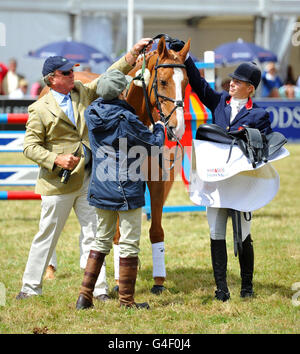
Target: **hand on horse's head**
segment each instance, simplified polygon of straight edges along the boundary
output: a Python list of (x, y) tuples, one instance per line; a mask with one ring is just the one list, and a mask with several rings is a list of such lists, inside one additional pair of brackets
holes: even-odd
[(134, 45), (130, 50), (125, 56), (126, 60), (129, 64), (134, 66), (137, 58), (143, 49), (145, 48), (146, 53), (147, 52), (151, 49), (153, 41), (152, 38), (142, 38), (136, 43)]
[(135, 57), (135, 55), (139, 55), (144, 48), (146, 48), (146, 52), (150, 51), (153, 42), (152, 38), (142, 38), (132, 47), (131, 51)]

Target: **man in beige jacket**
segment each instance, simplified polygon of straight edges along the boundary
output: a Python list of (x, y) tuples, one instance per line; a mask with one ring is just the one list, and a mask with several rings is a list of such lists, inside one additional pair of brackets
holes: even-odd
[[(90, 249), (90, 245), (96, 233), (96, 214), (94, 209), (87, 201), (87, 192), (90, 178), (91, 156), (87, 129), (84, 118), (84, 111), (97, 96), (96, 91), (99, 78), (85, 85), (78, 81), (74, 81), (73, 64), (63, 57), (49, 57), (45, 62), (43, 68), (44, 79), (51, 91), (28, 108), (29, 115), (24, 142), (24, 155), (35, 162), (40, 166), (40, 170), (36, 185), (35, 192), (42, 195), (41, 212), (39, 230), (33, 240), (23, 278), (23, 286), (17, 297), (18, 300), (42, 294), (42, 278), (66, 221), (73, 207), (81, 227), (80, 244), (82, 251), (80, 265), (84, 270)], [(150, 43), (151, 38), (145, 38), (138, 41), (127, 54), (111, 66), (108, 70), (117, 69), (126, 74), (131, 70), (134, 65), (139, 52)], [(107, 300), (107, 288), (104, 274), (95, 287), (94, 296), (102, 300)], [(61, 175), (62, 169), (70, 170), (71, 174), (67, 183), (61, 183)]]

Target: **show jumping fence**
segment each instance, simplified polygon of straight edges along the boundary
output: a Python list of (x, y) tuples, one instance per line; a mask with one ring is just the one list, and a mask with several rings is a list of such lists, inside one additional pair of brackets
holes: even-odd
[[(191, 146), (192, 140), (199, 125), (211, 121), (211, 113), (199, 100), (197, 96), (192, 91), (188, 84), (185, 95), (185, 116), (186, 130), (182, 140), (184, 146)], [(0, 186), (34, 186), (38, 175), (39, 167), (36, 165), (0, 165)], [(0, 131), (0, 152), (22, 152), (25, 131)], [(215, 76), (214, 69), (214, 52), (204, 52), (204, 62), (196, 62), (197, 69), (203, 69), (205, 78), (214, 89), (214, 80)], [(0, 191), (0, 200), (40, 200), (41, 196), (29, 190), (12, 190), (8, 191)], [(15, 125), (26, 124), (29, 115), (25, 113), (0, 113), (0, 124), (6, 124)], [(181, 176), (186, 186), (188, 187), (191, 163), (191, 149), (186, 149), (181, 168)], [(163, 213), (172, 212), (185, 212), (204, 211), (206, 207), (191, 205), (181, 205), (177, 206), (163, 206)], [(143, 210), (149, 220), (151, 213), (150, 194), (147, 188), (145, 196), (146, 204)]]
[[(39, 168), (37, 165), (0, 165), (0, 186), (35, 186)], [(0, 152), (23, 152), (23, 144), (25, 131), (0, 131)], [(9, 191), (0, 191), (0, 200), (40, 200), (41, 196), (29, 190), (13, 190)], [(0, 113), (0, 124), (7, 124), (14, 125), (26, 124), (29, 115), (25, 113)]]

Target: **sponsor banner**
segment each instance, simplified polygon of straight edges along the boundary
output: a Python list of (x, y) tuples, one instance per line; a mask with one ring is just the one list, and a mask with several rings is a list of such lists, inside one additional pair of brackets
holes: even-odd
[(36, 165), (0, 165), (0, 186), (35, 186), (39, 171), (39, 167)]
[(265, 109), (269, 112), (272, 125), (272, 129), (281, 133), (291, 142), (300, 142), (300, 100), (291, 100), (263, 99), (254, 99), (254, 102), (259, 106)]
[(0, 113), (28, 113), (28, 106), (32, 104), (36, 100), (32, 99), (7, 99), (6, 96), (2, 96), (3, 98), (0, 97)]
[(23, 150), (23, 145), (25, 133), (25, 131), (0, 131), (0, 152), (22, 152)]

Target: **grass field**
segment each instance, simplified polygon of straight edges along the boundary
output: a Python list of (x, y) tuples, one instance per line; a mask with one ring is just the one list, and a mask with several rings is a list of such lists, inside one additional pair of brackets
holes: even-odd
[[(165, 285), (168, 289), (160, 297), (149, 293), (153, 284), (151, 247), (148, 235), (149, 222), (144, 219), (141, 243), (141, 265), (136, 286), (136, 301), (148, 301), (151, 307), (149, 311), (126, 310), (118, 308), (118, 300), (114, 299), (104, 304), (96, 301), (94, 309), (86, 311), (76, 311), (75, 306), (82, 277), (82, 272), (79, 268), (79, 250), (78, 243), (79, 225), (73, 211), (66, 225), (57, 246), (58, 268), (55, 280), (43, 282), (43, 296), (30, 298), (23, 301), (16, 301), (15, 297), (20, 291), (23, 273), (32, 239), (38, 229), (40, 201), (0, 201), (0, 290), (2, 289), (2, 304), (0, 296), (0, 334), (32, 333), (66, 334), (70, 333), (129, 334), (171, 334), (208, 333), (285, 334), (300, 333), (300, 309), (297, 285), (292, 286), (300, 280), (300, 145), (287, 145), (290, 156), (273, 164), (280, 175), (281, 183), (279, 192), (271, 203), (254, 213), (252, 228), (252, 237), (254, 241), (255, 259), (254, 285), (256, 296), (250, 300), (244, 300), (239, 297), (240, 283), (238, 259), (234, 257), (233, 250), (231, 222), (229, 223), (227, 239), (228, 249), (228, 281), (231, 294), (231, 301), (224, 303), (214, 300), (214, 292), (215, 288), (211, 266), (208, 227), (205, 214), (201, 213), (163, 214), (163, 223), (165, 234), (167, 278)], [(185, 188), (181, 182), (176, 182), (167, 201), (168, 205), (190, 204)], [(0, 164), (31, 163), (18, 154), (0, 154)], [(112, 254), (107, 257), (107, 275), (110, 287), (114, 287), (113, 270), (113, 259)], [(3, 289), (6, 289), (6, 300), (3, 296)]]

